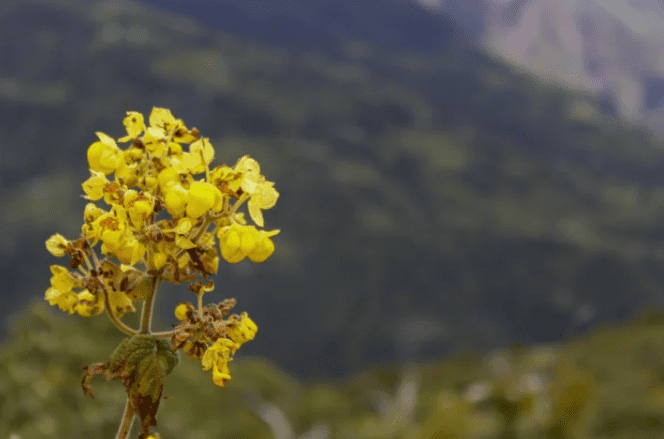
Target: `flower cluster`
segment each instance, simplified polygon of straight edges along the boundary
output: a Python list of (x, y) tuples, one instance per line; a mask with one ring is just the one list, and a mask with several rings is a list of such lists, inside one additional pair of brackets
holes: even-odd
[(183, 302), (178, 305), (175, 310), (175, 315), (181, 322), (176, 328), (173, 338), (173, 344), (174, 348), (182, 346), (184, 351), (191, 359), (202, 360), (202, 365), (204, 370), (212, 369), (214, 383), (222, 388), (231, 377), (227, 363), (232, 360), (232, 356), (240, 347), (244, 343), (253, 339), (257, 331), (257, 326), (248, 316), (246, 311), (239, 315), (235, 314), (224, 320), (223, 316), (229, 313), (231, 308), (235, 305), (235, 300), (229, 299), (217, 305), (208, 305), (200, 313), (195, 311), (194, 307), (191, 303)]
[[(217, 273), (220, 257), (232, 264), (247, 258), (254, 262), (263, 262), (275, 251), (272, 239), (280, 230), (264, 230), (263, 210), (274, 207), (279, 195), (272, 183), (262, 175), (257, 161), (248, 156), (241, 157), (234, 166), (222, 165), (209, 168), (216, 154), (208, 138), (200, 137), (197, 128), (189, 129), (166, 108), (154, 108), (146, 121), (141, 113), (131, 111), (123, 121), (127, 135), (116, 140), (105, 133), (96, 132), (98, 140), (88, 147), (87, 156), (91, 176), (81, 185), (89, 202), (84, 211), (81, 237), (70, 241), (58, 233), (47, 240), (46, 247), (55, 256), (71, 256), (69, 267), (52, 265), (51, 287), (46, 291), (45, 300), (70, 314), (76, 313), (88, 317), (106, 311), (113, 322), (126, 333), (134, 336), (138, 331), (127, 327), (119, 319), (124, 313), (135, 311), (133, 300), (152, 302), (158, 282), (191, 283), (189, 288), (199, 296), (198, 308), (192, 311), (197, 317), (197, 329), (193, 331), (194, 320), (189, 320), (192, 337), (186, 349), (198, 343), (205, 370), (213, 368), (215, 384), (224, 383), (229, 377), (227, 363), (242, 343), (253, 338), (257, 328), (245, 313), (222, 322), (219, 315), (205, 314), (201, 301), (202, 295), (214, 287), (212, 282), (192, 288), (193, 281)], [(246, 203), (252, 226), (238, 209)], [(168, 336), (183, 337), (183, 332), (172, 331)], [(99, 206), (94, 203), (102, 200), (107, 206)], [(101, 255), (94, 250), (98, 243)], [(142, 326), (140, 332), (150, 331)]]

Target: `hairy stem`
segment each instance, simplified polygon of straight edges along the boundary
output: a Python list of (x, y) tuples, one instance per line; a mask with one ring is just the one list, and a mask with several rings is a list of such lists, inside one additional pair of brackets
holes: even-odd
[(158, 276), (152, 276), (152, 286), (151, 291), (149, 297), (145, 299), (142, 310), (141, 320), (141, 324), (139, 332), (143, 334), (147, 334), (151, 333), (152, 312), (155, 299), (158, 280)]
[(133, 424), (134, 418), (134, 412), (133, 408), (130, 403), (129, 398), (127, 398), (125, 409), (123, 415), (122, 420), (117, 433), (115, 439), (127, 439), (131, 430)]
[(171, 330), (169, 331), (164, 331), (156, 332), (152, 332), (151, 335), (155, 336), (162, 339), (168, 339), (172, 338), (176, 331), (175, 330)]

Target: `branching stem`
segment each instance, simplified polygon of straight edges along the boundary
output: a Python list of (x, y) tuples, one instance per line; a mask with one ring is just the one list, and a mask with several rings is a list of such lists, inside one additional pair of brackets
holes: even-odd
[(105, 307), (110, 320), (114, 323), (117, 328), (123, 332), (131, 336), (137, 335), (138, 331), (128, 326), (121, 321), (119, 319), (115, 314), (115, 312), (111, 305), (109, 297), (109, 293), (102, 283), (101, 287), (103, 291), (105, 303)]
[(158, 281), (158, 276), (152, 276), (152, 286), (150, 294), (145, 300), (142, 309), (141, 324), (139, 332), (143, 334), (147, 334), (151, 333), (152, 312), (155, 299)]

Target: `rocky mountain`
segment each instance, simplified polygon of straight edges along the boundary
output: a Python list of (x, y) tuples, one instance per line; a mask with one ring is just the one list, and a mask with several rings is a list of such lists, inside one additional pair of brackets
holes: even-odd
[[(471, 28), (474, 36), (488, 52), (541, 78), (568, 88), (590, 92), (601, 98), (603, 114), (620, 117), (627, 122), (645, 126), (664, 136), (664, 3), (657, 0), (473, 0), (465, 2), (467, 8), (478, 12), (476, 21)], [(456, 1), (420, 0), (421, 5), (445, 17), (467, 17)]]

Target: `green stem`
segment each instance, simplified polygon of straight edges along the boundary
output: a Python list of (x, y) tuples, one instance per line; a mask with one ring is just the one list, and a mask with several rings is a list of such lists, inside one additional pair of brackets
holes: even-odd
[(114, 323), (117, 328), (123, 332), (131, 336), (137, 335), (138, 331), (128, 326), (119, 320), (119, 319), (115, 314), (110, 302), (108, 290), (102, 285), (101, 287), (103, 290), (106, 310), (110, 320)]
[(168, 331), (152, 332), (151, 335), (152, 335), (162, 339), (166, 339), (173, 338), (171, 337), (175, 334), (175, 330), (170, 330), (172, 331)]
[(142, 310), (141, 323), (139, 333), (146, 334), (150, 334), (151, 332), (152, 312), (155, 299), (158, 280), (158, 276), (153, 276), (152, 281), (152, 288), (149, 297), (145, 299)]
[(235, 202), (232, 207), (228, 213), (228, 216), (231, 217), (244, 202), (250, 198), (248, 194), (244, 193), (243, 193), (240, 198), (240, 199)]
[(115, 439), (124, 439), (128, 438), (130, 432), (133, 424), (134, 418), (134, 412), (133, 408), (130, 403), (129, 398), (127, 398), (125, 409), (123, 415), (122, 420), (117, 433)]

